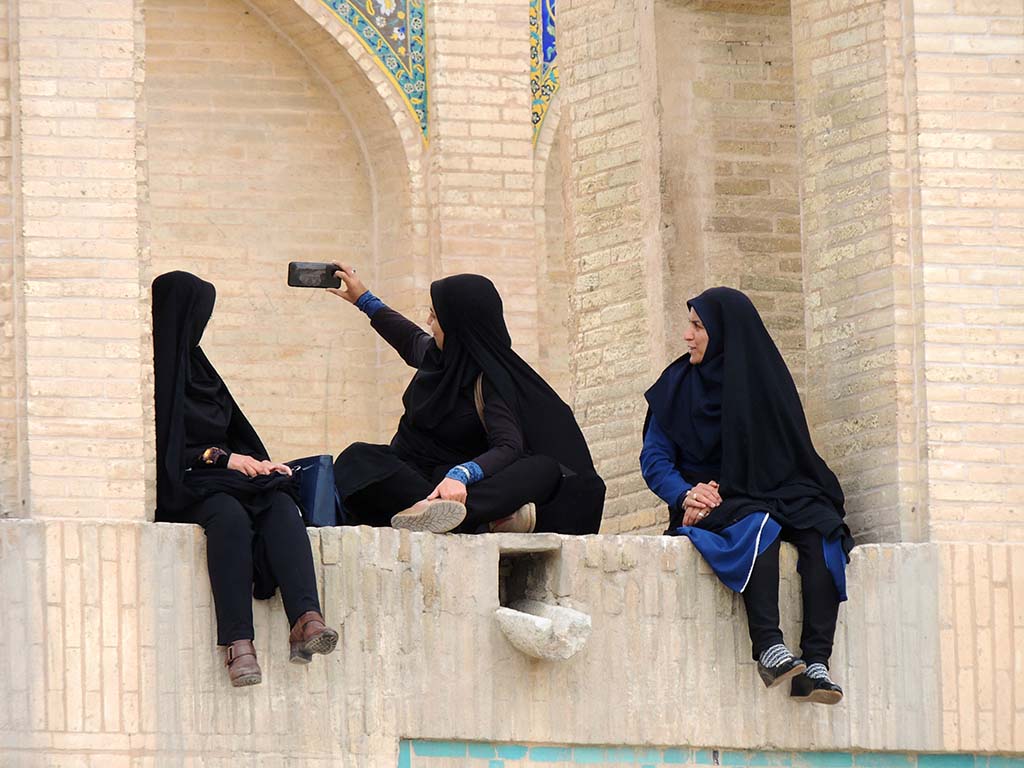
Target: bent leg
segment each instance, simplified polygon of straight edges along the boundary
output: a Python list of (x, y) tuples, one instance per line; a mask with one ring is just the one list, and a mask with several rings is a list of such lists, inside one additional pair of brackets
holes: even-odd
[(348, 472), (364, 473), (368, 466), (379, 460), (384, 460), (390, 469), (385, 476), (366, 485), (348, 495), (343, 495), (343, 504), (347, 513), (353, 518), (355, 523), (379, 527), (388, 527), (393, 516), (427, 497), (436, 486), (413, 466), (398, 459), (383, 446), (355, 443), (341, 454), (335, 464), (336, 483), (339, 489), (344, 489), (349, 479), (341, 476)]
[(801, 578), (803, 610), (801, 645), (802, 656), (808, 664), (819, 663), (828, 666), (832, 650), (839, 608), (839, 597), (824, 557), (822, 534), (812, 529), (787, 531), (786, 536), (798, 549), (798, 572)]
[(483, 525), (508, 516), (524, 505), (532, 502), (539, 504), (545, 502), (554, 494), (561, 477), (561, 471), (557, 462), (546, 456), (536, 455), (519, 459), (491, 477), (487, 477), (470, 486), (467, 495), (467, 516), (460, 529), (466, 532), (474, 532)]
[(309, 538), (298, 508), (289, 496), (280, 492), (274, 492), (268, 508), (256, 517), (256, 524), (263, 542), (263, 547), (270, 570), (279, 587), (290, 627), (306, 611), (321, 612)]
[(748, 629), (752, 645), (752, 658), (758, 660), (762, 652), (775, 645), (783, 643), (783, 636), (779, 624), (779, 555), (781, 543), (778, 537), (773, 544), (756, 558), (755, 564), (746, 588), (742, 594), (747, 613)]
[(238, 640), (254, 640), (252, 612), (253, 566), (252, 553), (253, 531), (251, 519), (242, 504), (229, 495), (221, 493), (208, 497), (190, 510), (192, 519), (203, 527), (207, 540), (207, 562), (217, 619), (218, 645), (228, 645)]

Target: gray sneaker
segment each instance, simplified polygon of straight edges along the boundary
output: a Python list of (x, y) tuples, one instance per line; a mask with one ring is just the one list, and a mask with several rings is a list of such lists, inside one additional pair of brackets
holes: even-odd
[(452, 531), (460, 525), (465, 518), (467, 510), (464, 504), (455, 501), (439, 500), (423, 500), (392, 517), (391, 524), (392, 528), (414, 531), (427, 531), (435, 533), (444, 533)]

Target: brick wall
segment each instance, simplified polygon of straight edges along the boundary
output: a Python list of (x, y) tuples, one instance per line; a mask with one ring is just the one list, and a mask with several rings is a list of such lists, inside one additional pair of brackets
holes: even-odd
[(920, 126), (920, 215), (924, 278), (924, 361), (926, 377), (930, 537), (937, 540), (1024, 540), (1024, 399), (1024, 149), (1024, 6), (1017, 0), (931, 0), (915, 6), (913, 24), (917, 66), (917, 107)]
[(852, 1), (832, 4), (796, 0), (792, 7), (801, 167), (802, 226), (807, 312), (807, 413), (820, 450), (845, 485), (850, 525), (862, 541), (915, 538), (914, 504), (901, 504), (899, 455), (895, 271), (888, 124), (889, 95), (895, 85), (886, 68), (884, 3)]
[(665, 307), (670, 360), (685, 352), (686, 300), (708, 287), (726, 285), (746, 291), (755, 302), (801, 389), (804, 378), (803, 266), (801, 255), (791, 31), (788, 1), (776, 0), (757, 2), (682, 2), (666, 0), (655, 3), (660, 114), (663, 238), (667, 268)]
[(218, 304), (202, 344), (274, 456), (283, 460), (320, 452), (337, 453), (348, 441), (378, 433), (375, 382), (375, 339), (362, 316), (341, 300), (320, 291), (289, 288), (285, 282), (288, 261), (328, 261), (347, 257), (373, 276), (373, 201), (364, 148), (327, 84), (267, 21), (238, 0), (212, 0), (202, 3), (155, 0), (147, 6), (146, 122), (149, 178), (151, 274), (178, 268), (191, 270), (218, 286)]
[(664, 352), (663, 314), (655, 297), (661, 297), (662, 263), (658, 239), (659, 217), (653, 8), (628, 0), (568, 0), (559, 6), (559, 59), (567, 175), (566, 209), (567, 249), (570, 277), (570, 325), (574, 337), (572, 364), (575, 386), (575, 407), (597, 465), (609, 488), (602, 531), (654, 530), (662, 512), (639, 476), (637, 461), (644, 410), (642, 394), (660, 370)]
[[(7, 765), (36, 765), (44, 753), (53, 765), (183, 762), (187, 757), (249, 763), (279, 759), (317, 766), (341, 758), (351, 766), (394, 766), (400, 737), (602, 745), (716, 745), (726, 749), (944, 751), (977, 751), (1016, 755), (1024, 750), (1024, 711), (1013, 692), (1022, 682), (1020, 597), (1024, 590), (1024, 566), (1019, 545), (888, 545), (858, 547), (849, 568), (849, 602), (842, 607), (832, 670), (848, 694), (839, 707), (814, 707), (791, 702), (784, 689), (766, 690), (755, 675), (740, 597), (724, 589), (685, 539), (660, 537), (531, 538), (530, 547), (549, 547), (550, 568), (535, 584), (592, 617), (592, 634), (580, 654), (567, 662), (538, 662), (516, 652), (495, 624), (500, 556), (514, 557), (522, 538), (442, 536), (363, 528), (310, 531), (325, 614), (343, 635), (337, 652), (306, 667), (286, 663), (287, 623), (278, 597), (255, 605), (256, 646), (264, 674), (263, 685), (243, 690), (230, 689), (215, 640), (203, 536), (196, 526), (7, 520), (0, 525), (0, 620), (0, 749)], [(799, 634), (799, 586), (793, 550), (783, 547), (781, 588), (783, 628), (790, 639)]]
[(16, 269), (21, 269), (16, 247), (15, 190), (16, 185), (14, 159), (12, 75), (16, 66), (10, 33), (12, 22), (10, 5), (6, 1), (0, 4), (0, 255), (0, 363), (0, 453), (5, 459), (0, 467), (0, 517), (22, 514), (20, 478), (19, 468), (25, 456), (22, 442), (19, 438), (19, 417), (24, 417), (23, 392), (19, 393), (18, 379), (19, 345), (24, 343), (23, 325), (16, 306), (19, 296), (15, 286)]
[(506, 319), (517, 352), (531, 363), (537, 362), (537, 282), (534, 226), (533, 153), (530, 113), (528, 3), (524, 0), (437, 0), (426, 4), (432, 51), (428, 73), (432, 104), (430, 161), (431, 221), (435, 276), (475, 271), (491, 276), (502, 294)]
[(145, 451), (142, 395), (143, 357), (150, 352), (142, 342), (139, 260), (135, 110), (136, 82), (141, 73), (136, 55), (136, 14), (132, 3), (28, 2), (18, 2), (18, 63), (20, 135), (18, 141), (23, 247), (28, 472), (31, 477), (33, 514), (60, 516), (142, 517), (146, 496), (143, 466)]

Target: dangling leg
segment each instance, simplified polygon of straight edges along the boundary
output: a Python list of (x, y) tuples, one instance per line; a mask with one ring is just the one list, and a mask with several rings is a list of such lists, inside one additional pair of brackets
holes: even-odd
[(313, 653), (327, 654), (333, 652), (338, 640), (338, 633), (327, 626), (322, 616), (308, 535), (294, 501), (284, 493), (276, 492), (271, 497), (269, 507), (256, 518), (270, 570), (279, 587), (291, 631), (290, 640), (290, 660), (297, 663), (310, 663)]
[(758, 663), (758, 672), (766, 687), (774, 687), (804, 670), (805, 666), (803, 661), (794, 657), (785, 645), (780, 627), (778, 598), (779, 590), (779, 563), (780, 539), (777, 540), (758, 556), (746, 588), (742, 594), (747, 613), (748, 627), (752, 645), (752, 656)]
[(253, 567), (252, 552), (253, 531), (251, 520), (245, 508), (234, 498), (225, 494), (217, 494), (202, 501), (191, 510), (191, 519), (203, 527), (207, 540), (207, 562), (217, 619), (218, 645), (227, 646), (227, 664), (232, 684), (237, 687), (256, 684), (261, 681), (261, 672), (256, 659), (253, 643), (254, 635), (252, 613)]
[(798, 549), (798, 572), (801, 578), (803, 611), (803, 623), (801, 639), (801, 652), (808, 665), (806, 673), (793, 680), (791, 694), (794, 698), (818, 703), (835, 704), (842, 700), (843, 690), (830, 679), (828, 670), (838, 616), (839, 598), (832, 576), (827, 567), (824, 555), (822, 536), (814, 529), (788, 531), (788, 537)]

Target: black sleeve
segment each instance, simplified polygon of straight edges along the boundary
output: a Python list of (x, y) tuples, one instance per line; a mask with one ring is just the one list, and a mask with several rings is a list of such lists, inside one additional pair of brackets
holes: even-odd
[(490, 477), (508, 466), (525, 455), (525, 443), (518, 417), (485, 378), (483, 383), (484, 417), (489, 449), (472, 460), (481, 468), (485, 477)]
[(437, 348), (432, 336), (410, 321), (400, 313), (385, 305), (376, 311), (371, 319), (371, 326), (389, 345), (393, 347), (408, 365), (415, 368), (420, 368), (426, 356)]

